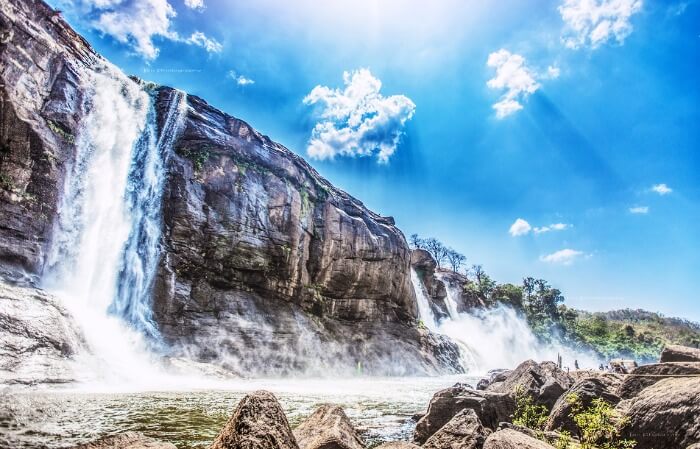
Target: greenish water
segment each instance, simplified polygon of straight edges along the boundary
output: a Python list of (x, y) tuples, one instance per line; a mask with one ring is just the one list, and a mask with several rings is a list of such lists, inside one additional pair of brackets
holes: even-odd
[(228, 419), (239, 400), (248, 392), (260, 389), (266, 389), (276, 394), (293, 428), (320, 404), (329, 402), (341, 405), (368, 444), (372, 446), (384, 441), (409, 440), (415, 424), (411, 419), (411, 415), (425, 410), (434, 392), (458, 382), (475, 383), (475, 379), (461, 376), (435, 378), (362, 378), (342, 380), (316, 379), (294, 380), (239, 380), (220, 385), (221, 389), (200, 389), (159, 392), (131, 392), (127, 389), (87, 388), (42, 389), (6, 388), (0, 396), (0, 448), (62, 448), (127, 430), (139, 431), (149, 436), (174, 443), (180, 449), (207, 448)]

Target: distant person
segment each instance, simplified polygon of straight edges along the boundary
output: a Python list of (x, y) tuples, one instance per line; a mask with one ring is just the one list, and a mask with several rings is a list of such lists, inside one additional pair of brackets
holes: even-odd
[(575, 365), (575, 369), (578, 370), (579, 370), (579, 365), (577, 360), (575, 360), (574, 365)]
[(602, 371), (606, 370), (605, 369), (604, 365), (601, 363), (599, 366), (599, 370)]

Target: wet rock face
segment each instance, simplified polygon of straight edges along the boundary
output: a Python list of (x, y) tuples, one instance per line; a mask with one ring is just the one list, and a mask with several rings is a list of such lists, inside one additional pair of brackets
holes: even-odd
[(83, 112), (80, 108), (79, 67), (92, 64), (98, 58), (89, 46), (42, 2), (37, 0), (0, 0), (0, 23), (0, 137), (0, 266), (5, 277), (21, 278), (25, 273), (30, 281), (41, 270), (56, 211), (66, 164), (72, 156), (72, 143), (77, 130), (77, 121)]
[(300, 449), (364, 449), (365, 444), (357, 433), (349, 419), (340, 406), (324, 404), (318, 408), (315, 412), (299, 425), (293, 432)]
[(637, 442), (636, 449), (668, 449), (685, 448), (700, 441), (700, 378), (695, 377), (664, 379), (644, 389), (634, 398), (620, 403), (617, 409), (623, 413), (628, 421), (622, 436), (633, 439)]
[(59, 304), (57, 300), (40, 290), (11, 286), (0, 282), (0, 384), (66, 383), (76, 380), (71, 361), (72, 356), (84, 348), (83, 340), (70, 316)]
[[(366, 209), (359, 201), (332, 186), (301, 158), (257, 132), (245, 123), (216, 110), (197, 97), (188, 97), (188, 112), (168, 163), (168, 178), (163, 199), (164, 251), (154, 291), (154, 315), (167, 342), (203, 359), (238, 365), (239, 370), (264, 374), (309, 369), (308, 361), (290, 352), (323, 359), (326, 352), (353, 369), (360, 364), (363, 371), (371, 366), (390, 365), (397, 354), (393, 343), (408, 350), (406, 357), (414, 367), (404, 365), (404, 371), (426, 372), (420, 358), (427, 360), (431, 372), (454, 368), (456, 357), (446, 364), (440, 362), (449, 353), (458, 351), (445, 341), (432, 340), (409, 328), (416, 324), (416, 302), (410, 278), (410, 252), (402, 233), (394, 226), (393, 219), (379, 216)], [(259, 344), (271, 354), (272, 362), (260, 367), (249, 364), (252, 347)], [(159, 111), (166, 110), (170, 96), (161, 94), (156, 105)], [(392, 366), (376, 373), (397, 373)], [(208, 344), (220, 336), (222, 344)]]
[(278, 401), (272, 393), (265, 391), (257, 391), (245, 396), (240, 402), (229, 420), (215, 440), (210, 449), (299, 449), (286, 417)]

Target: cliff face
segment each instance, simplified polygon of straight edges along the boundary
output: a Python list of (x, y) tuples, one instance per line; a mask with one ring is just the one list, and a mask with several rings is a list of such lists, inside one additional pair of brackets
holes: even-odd
[[(344, 371), (359, 369), (376, 373), (399, 374), (437, 372), (456, 369), (457, 350), (453, 344), (416, 327), (415, 295), (410, 282), (410, 251), (401, 232), (390, 219), (370, 212), (362, 203), (332, 186), (300, 157), (252, 129), (244, 122), (218, 111), (197, 97), (189, 96), (180, 131), (166, 159), (167, 178), (162, 203), (163, 227), (161, 257), (153, 289), (153, 316), (169, 352), (207, 361), (215, 361), (241, 373), (323, 372), (333, 368)], [(30, 281), (40, 276), (57, 217), (64, 176), (75, 158), (75, 137), (86, 114), (82, 74), (107, 63), (48, 6), (37, 0), (0, 0), (0, 61), (1, 65), (0, 144), (0, 262), (5, 278), (24, 276)], [(160, 127), (174, 95), (171, 88), (158, 88), (154, 106)]]

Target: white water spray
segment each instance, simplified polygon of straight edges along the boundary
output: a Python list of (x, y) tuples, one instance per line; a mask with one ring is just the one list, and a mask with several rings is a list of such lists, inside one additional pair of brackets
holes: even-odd
[[(489, 369), (506, 368), (513, 368), (529, 358), (537, 361), (556, 360), (558, 355), (562, 356), (564, 364), (572, 368), (576, 359), (582, 367), (597, 367), (599, 362), (593, 355), (574, 351), (558, 343), (544, 344), (534, 335), (525, 319), (513, 309), (505, 306), (476, 310), (470, 313), (457, 313), (458, 291), (438, 273), (436, 277), (444, 282), (447, 290), (446, 304), (449, 317), (436, 324), (434, 329), (428, 326), (432, 330), (447, 336), (460, 346), (461, 354), (461, 364), (467, 373), (476, 374), (485, 374)], [(419, 278), (412, 273), (421, 320), (436, 322), (430, 307), (430, 301)]]
[(130, 381), (156, 377), (160, 374), (150, 355), (144, 335), (155, 336), (155, 329), (150, 318), (149, 291), (159, 252), (160, 224), (160, 194), (163, 182), (163, 165), (172, 139), (177, 131), (177, 118), (184, 102), (181, 95), (173, 101), (176, 105), (166, 118), (161, 139), (157, 139), (155, 115), (149, 94), (113, 67), (107, 66), (100, 72), (85, 72), (87, 99), (85, 106), (87, 113), (76, 136), (74, 163), (67, 173), (51, 250), (47, 258), (43, 283), (59, 296), (81, 326), (92, 355), (83, 357), (100, 379), (111, 381)]
[(424, 325), (431, 331), (437, 331), (438, 327), (437, 321), (431, 308), (430, 301), (424, 286), (415, 269), (411, 268), (411, 279), (414, 289), (416, 297), (419, 316)]

